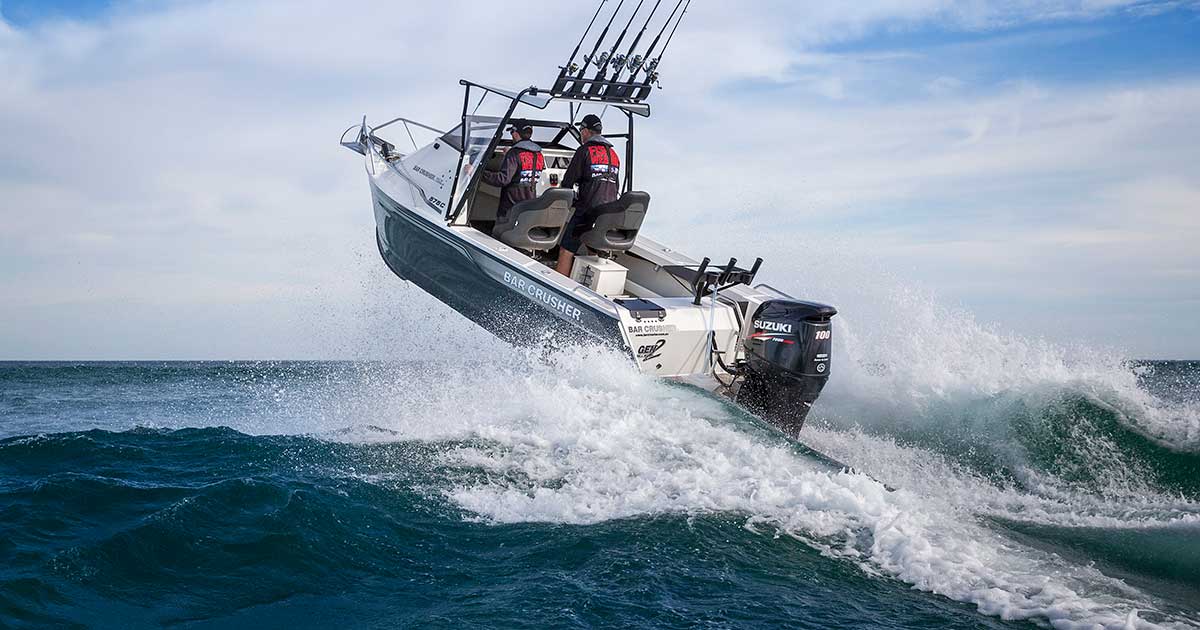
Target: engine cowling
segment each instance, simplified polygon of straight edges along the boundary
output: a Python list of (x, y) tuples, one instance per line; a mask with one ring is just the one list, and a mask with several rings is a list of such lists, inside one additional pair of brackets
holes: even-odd
[(829, 378), (831, 361), (832, 333), (832, 317), (838, 313), (834, 307), (822, 304), (791, 300), (771, 300), (762, 304), (753, 315), (749, 333), (743, 341), (747, 361), (744, 379), (736, 399), (751, 411), (776, 424), (793, 436), (798, 434), (810, 410)]

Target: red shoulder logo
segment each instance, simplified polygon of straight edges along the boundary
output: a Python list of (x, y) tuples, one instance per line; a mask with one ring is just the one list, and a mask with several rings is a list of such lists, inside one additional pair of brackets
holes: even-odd
[(609, 147), (601, 145), (592, 145), (588, 147), (591, 165), (609, 165), (611, 149)]

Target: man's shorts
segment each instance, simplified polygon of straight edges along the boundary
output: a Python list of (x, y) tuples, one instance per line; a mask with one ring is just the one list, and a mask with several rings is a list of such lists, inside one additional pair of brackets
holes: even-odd
[(592, 229), (599, 214), (596, 208), (585, 210), (576, 209), (571, 218), (566, 224), (563, 237), (560, 242), (560, 247), (577, 255), (587, 255), (587, 249), (581, 241), (582, 236)]

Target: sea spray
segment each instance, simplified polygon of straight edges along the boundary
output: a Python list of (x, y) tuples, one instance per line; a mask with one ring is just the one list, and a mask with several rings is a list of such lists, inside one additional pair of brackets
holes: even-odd
[[(514, 391), (527, 407), (520, 423), (498, 422), (481, 433), (492, 446), (447, 452), (448, 462), (491, 472), (484, 479), (447, 491), (452, 501), (497, 523), (540, 522), (580, 525), (674, 513), (734, 512), (814, 543), (827, 552), (910, 582), (919, 588), (975, 604), (988, 613), (1014, 619), (1056, 619), (1062, 628), (1074, 623), (1121, 628), (1131, 606), (1154, 612), (1156, 601), (1095, 570), (1063, 563), (1051, 554), (1018, 545), (979, 522), (968, 496), (907, 490), (891, 492), (866, 475), (828, 472), (796, 455), (783, 438), (763, 439), (741, 429), (756, 421), (723, 404), (701, 412), (675, 389), (628, 372), (600, 369), (601, 377), (529, 378)], [(565, 417), (544, 412), (564, 406), (575, 411)], [(1150, 612), (1145, 619), (1164, 619)]]

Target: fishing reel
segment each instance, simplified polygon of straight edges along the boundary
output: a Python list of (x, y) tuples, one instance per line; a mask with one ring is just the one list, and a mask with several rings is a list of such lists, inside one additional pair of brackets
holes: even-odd
[(579, 69), (579, 65), (572, 61), (567, 67), (566, 69), (569, 74), (573, 74), (577, 73)]
[(644, 60), (641, 55), (636, 55), (628, 61), (628, 68), (631, 72), (636, 74), (640, 69), (642, 65)]
[(661, 58), (656, 58), (646, 63), (647, 83), (649, 85), (654, 85), (660, 89), (662, 87), (659, 81), (660, 74), (657, 71)]
[(603, 52), (597, 57), (595, 57), (591, 60), (597, 68), (602, 68), (606, 66), (610, 58), (610, 54), (607, 52)]
[(627, 59), (625, 55), (618, 54), (612, 58), (610, 62), (614, 70), (619, 72), (621, 68), (625, 65)]

